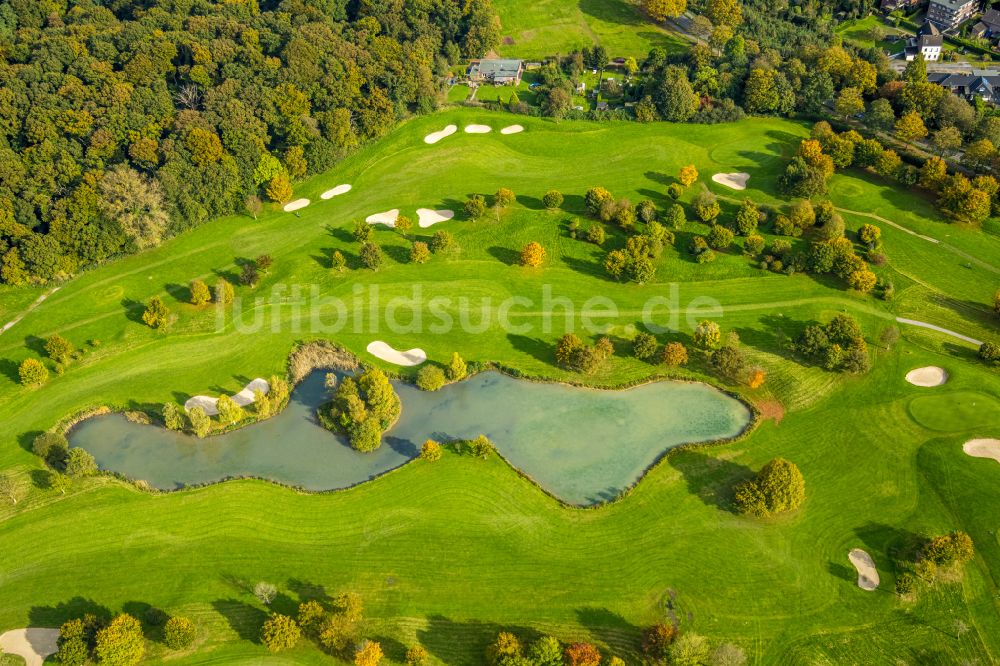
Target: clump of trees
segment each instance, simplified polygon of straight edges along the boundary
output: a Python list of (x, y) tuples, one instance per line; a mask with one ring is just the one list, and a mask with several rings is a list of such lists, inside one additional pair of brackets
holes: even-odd
[(735, 490), (735, 502), (739, 512), (757, 517), (766, 517), (795, 510), (805, 501), (805, 482), (801, 472), (795, 464), (782, 458), (776, 458), (768, 463), (760, 470), (755, 478), (739, 484)]
[(328, 417), (324, 419), (324, 424), (347, 435), (352, 447), (359, 451), (368, 452), (376, 450), (380, 446), (382, 434), (398, 419), (402, 403), (384, 372), (378, 369), (370, 369), (357, 378), (346, 377), (337, 386), (333, 400), (327, 411)]
[(859, 324), (851, 315), (841, 314), (836, 316), (825, 325), (813, 324), (806, 327), (793, 343), (794, 349), (807, 358), (812, 360), (828, 370), (846, 372), (854, 374), (863, 374), (871, 368), (868, 347)]
[(134, 666), (143, 660), (146, 650), (145, 640), (140, 621), (128, 613), (121, 613), (107, 622), (90, 613), (80, 618), (68, 620), (60, 628), (57, 643), (56, 661), (61, 664), (76, 666), (94, 662), (119, 666)]
[(948, 534), (926, 539), (920, 546), (913, 561), (908, 564), (908, 569), (898, 576), (896, 582), (896, 592), (905, 597), (912, 597), (917, 594), (920, 585), (933, 586), (939, 579), (952, 580), (960, 576), (962, 566), (973, 559), (975, 552), (974, 543), (967, 533), (960, 531), (954, 531)]
[(588, 345), (574, 333), (567, 333), (558, 341), (555, 351), (556, 360), (559, 366), (565, 369), (586, 374), (594, 374), (603, 368), (614, 352), (614, 346), (608, 337), (602, 337), (594, 345)]

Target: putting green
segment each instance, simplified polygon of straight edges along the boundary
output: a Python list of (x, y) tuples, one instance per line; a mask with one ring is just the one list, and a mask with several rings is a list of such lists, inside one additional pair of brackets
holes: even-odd
[(989, 426), (996, 427), (1000, 426), (1000, 401), (994, 396), (976, 391), (953, 391), (947, 393), (917, 396), (908, 403), (908, 413), (919, 424), (927, 429), (942, 432), (960, 432)]

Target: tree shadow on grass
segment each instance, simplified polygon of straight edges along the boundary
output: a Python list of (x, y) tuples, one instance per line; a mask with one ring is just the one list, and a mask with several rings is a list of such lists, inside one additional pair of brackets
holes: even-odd
[(326, 226), (326, 230), (331, 236), (337, 240), (348, 243), (355, 242), (353, 234), (351, 230), (341, 227)]
[(23, 433), (17, 437), (18, 444), (27, 452), (33, 452), (33, 442), (36, 437), (42, 434), (42, 431), (33, 430)]
[(853, 584), (857, 584), (857, 573), (854, 568), (838, 561), (828, 561), (827, 566), (828, 572), (835, 577), (844, 580)]
[(530, 210), (537, 211), (547, 210), (546, 209), (543, 202), (539, 198), (526, 195), (517, 195), (517, 203)]
[[(668, 186), (674, 182), (678, 182), (676, 178), (660, 172), (652, 171), (646, 171), (644, 174), (647, 179), (664, 186)], [(662, 197), (662, 194), (658, 195)]]
[(599, 261), (588, 261), (581, 258), (564, 255), (560, 257), (560, 261), (570, 269), (582, 274), (591, 276), (606, 280), (610, 279), (604, 269), (603, 264)]
[(678, 451), (668, 459), (670, 464), (682, 474), (688, 486), (689, 491), (700, 499), (707, 505), (733, 513), (737, 512), (734, 500), (734, 490), (737, 485), (754, 477), (754, 472), (747, 466), (707, 455), (699, 450), (688, 449)]
[(325, 607), (329, 608), (333, 601), (333, 599), (326, 590), (325, 586), (296, 579), (290, 579), (287, 584), (288, 589), (293, 593), (298, 596), (300, 602), (316, 601)]
[(142, 303), (133, 299), (125, 298), (120, 303), (124, 310), (126, 318), (130, 321), (145, 325), (142, 318), (146, 308), (145, 304)]
[(20, 383), (19, 368), (19, 364), (9, 359), (0, 359), (0, 375), (6, 376), (12, 383)]
[(553, 347), (549, 342), (536, 338), (511, 333), (507, 335), (508, 340), (515, 349), (521, 352), (528, 354), (536, 359), (551, 365), (555, 361)]
[(232, 629), (241, 639), (255, 643), (260, 643), (260, 630), (268, 615), (266, 611), (241, 601), (233, 599), (221, 599), (212, 602), (213, 608), (226, 619)]
[(605, 608), (595, 607), (583, 607), (575, 610), (577, 621), (585, 627), (594, 640), (605, 645), (612, 646), (620, 650), (624, 649), (631, 653), (637, 653), (640, 647), (641, 635), (641, 628), (627, 621), (624, 617)]
[(112, 616), (111, 610), (104, 606), (92, 600), (77, 596), (65, 602), (61, 602), (53, 606), (35, 606), (30, 609), (28, 615), (29, 626), (36, 627), (58, 627), (68, 620), (82, 617), (87, 614), (91, 614), (103, 620), (110, 620)]
[(427, 618), (427, 627), (416, 632), (418, 641), (436, 658), (446, 664), (453, 664), (467, 661), (467, 654), (485, 654), (487, 648), (501, 631), (512, 632), (521, 639), (522, 643), (534, 640), (540, 636), (536, 630), (522, 626), (503, 625), (492, 622), (471, 621), (461, 622), (439, 615), (434, 615)]
[(391, 661), (398, 664), (405, 663), (406, 658), (407, 647), (397, 639), (381, 634), (371, 636), (370, 640), (379, 643), (385, 657)]
[(163, 286), (168, 294), (177, 301), (183, 303), (191, 303), (191, 292), (188, 286), (175, 283), (169, 283)]
[(519, 265), (520, 260), (520, 253), (512, 249), (498, 246), (489, 247), (488, 249), (489, 254), (506, 265), (511, 266)]
[(394, 262), (401, 264), (408, 264), (410, 256), (410, 249), (411, 248), (397, 245), (383, 245), (382, 249), (385, 255)]
[[(874, 557), (879, 553), (884, 553), (890, 558), (890, 562), (880, 563), (884, 565), (892, 564), (895, 569), (906, 569), (906, 563), (914, 561), (918, 552), (926, 541), (925, 537), (909, 530), (870, 521), (854, 530), (855, 534), (862, 543), (866, 551)], [(876, 559), (876, 566), (880, 564)]]

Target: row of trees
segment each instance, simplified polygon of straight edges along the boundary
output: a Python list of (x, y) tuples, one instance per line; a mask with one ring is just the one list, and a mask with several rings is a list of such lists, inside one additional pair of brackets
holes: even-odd
[(458, 353), (454, 352), (451, 359), (447, 365), (443, 367), (436, 364), (425, 364), (418, 373), (416, 379), (417, 386), (423, 390), (434, 391), (444, 387), (447, 383), (460, 381), (466, 377), (468, 372), (467, 364)]
[[(64, 666), (82, 666), (89, 663), (106, 664), (110, 666), (133, 666), (142, 662), (146, 652), (146, 640), (141, 621), (127, 613), (122, 613), (107, 621), (92, 614), (87, 614), (80, 618), (69, 620), (61, 625), (57, 642), (56, 661)], [(180, 616), (169, 617), (157, 609), (151, 609), (146, 614), (147, 625), (162, 626), (163, 643), (172, 650), (183, 650), (193, 646), (197, 636), (196, 627), (190, 619)]]
[(960, 531), (955, 531), (948, 534), (925, 540), (919, 548), (913, 561), (903, 564), (907, 569), (896, 578), (896, 592), (904, 597), (914, 598), (920, 590), (921, 585), (931, 586), (941, 578), (958, 575), (962, 566), (973, 558), (975, 553), (973, 541), (967, 533)]
[(960, 173), (949, 174), (947, 164), (941, 157), (933, 156), (926, 160), (919, 169), (905, 163), (894, 150), (885, 148), (876, 138), (866, 139), (854, 129), (836, 134), (827, 122), (818, 122), (813, 129), (811, 138), (802, 141), (779, 183), (786, 194), (808, 198), (826, 194), (828, 180), (837, 168), (857, 167), (869, 170), (907, 186), (919, 186), (937, 195), (937, 207), (946, 215), (956, 220), (979, 223), (983, 221), (1000, 206), (1000, 185), (994, 176), (985, 174), (970, 178)]
[(443, 81), (450, 66), (468, 57), (479, 57), (500, 43), (500, 24), (489, 0), (420, 5), (333, 2), (227, 3), (198, 0), (181, 5), (133, 6), (84, 0), (67, 5), (27, 2), (5, 3), (0, 16), (0, 204), (0, 280), (13, 284), (71, 275), (82, 266), (157, 245), (163, 238), (213, 217), (244, 209), (256, 216), (262, 197), (281, 202), (291, 197), (294, 179), (326, 170), (365, 141), (382, 136), (405, 113), (433, 111), (444, 99)]

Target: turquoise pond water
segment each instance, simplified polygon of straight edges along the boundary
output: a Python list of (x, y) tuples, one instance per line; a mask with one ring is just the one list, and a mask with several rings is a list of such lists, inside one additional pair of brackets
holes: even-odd
[(664, 451), (681, 444), (731, 438), (744, 430), (753, 418), (745, 404), (707, 385), (682, 382), (659, 382), (621, 391), (600, 390), (518, 380), (495, 372), (483, 373), (435, 392), (424, 392), (409, 384), (394, 383), (404, 405), (399, 422), (385, 435), (381, 448), (373, 453), (359, 453), (350, 448), (345, 439), (322, 428), (316, 420), (315, 409), (329, 399), (322, 372), (314, 372), (293, 390), (289, 406), (280, 414), (264, 422), (204, 440), (156, 427), (131, 423), (118, 413), (84, 420), (70, 432), (70, 443), (92, 453), (101, 467), (165, 490), (241, 476), (260, 477), (316, 491), (350, 487), (401, 465), (418, 454), (420, 444), (429, 438), (445, 441), (487, 435), (505, 458), (550, 492), (571, 504), (587, 505), (610, 500), (635, 482)]

